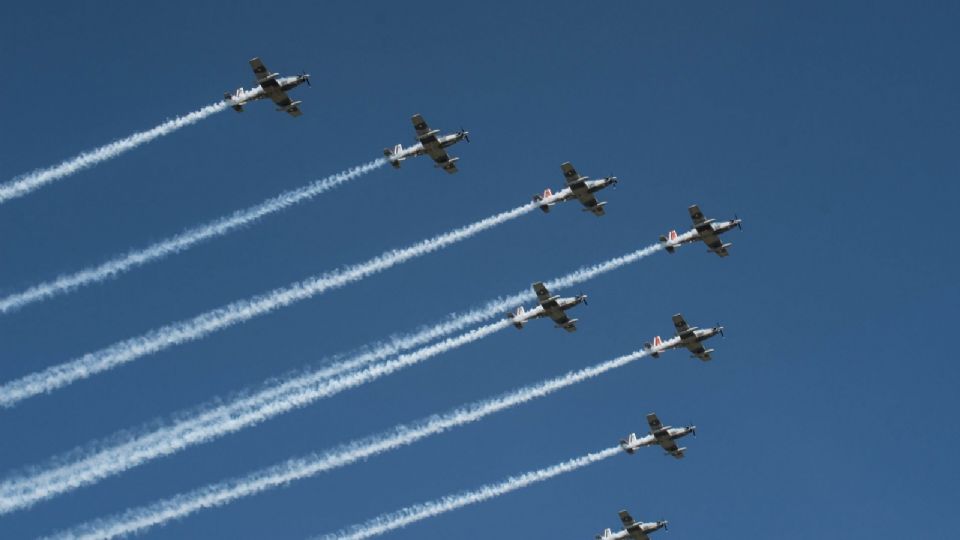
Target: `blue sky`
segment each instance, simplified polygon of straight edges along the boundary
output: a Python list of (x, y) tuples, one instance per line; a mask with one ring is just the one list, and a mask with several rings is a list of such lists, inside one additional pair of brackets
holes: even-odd
[(953, 226), (960, 168), (956, 23), (960, 10), (954, 2), (730, 2), (522, 3), (421, 6), (390, 3), (165, 3), (161, 5), (21, 3), (8, 7), (0, 23), (6, 80), (0, 102), (0, 182), (217, 101), (224, 91), (253, 84), (246, 60), (256, 55), (281, 74), (309, 70), (314, 86), (294, 91), (305, 114), (296, 120), (255, 102), (241, 115), (228, 111), (0, 207), (0, 293), (14, 292), (376, 157), (383, 147), (413, 140), (408, 116), (418, 111), (437, 129), (469, 128), (473, 143), (456, 147), (461, 173), (450, 177), (415, 159), (398, 171), (383, 169), (242, 231), (110, 281), (0, 317), (0, 380), (7, 381), (215, 307), (407, 244), (523, 203), (545, 187), (562, 185), (559, 164), (570, 159), (583, 174), (621, 178), (601, 220), (570, 206), (528, 215), (437, 254), (0, 412), (0, 475), (308, 365), (550, 277), (642, 247), (670, 228), (688, 227), (687, 205), (697, 203), (713, 218), (743, 217), (745, 230), (730, 233), (732, 256), (721, 261), (696, 245), (656, 256), (583, 285), (592, 303), (579, 311), (580, 331), (569, 336), (545, 322), (505, 331), (354, 391), (0, 519), (0, 538), (33, 537), (246, 472), (632, 351), (656, 333), (670, 335), (670, 315), (682, 311), (692, 324), (724, 323), (728, 333), (708, 365), (674, 352), (386, 455), (172, 523), (147, 535), (158, 538), (299, 538), (330, 531), (402, 507), (607, 447), (642, 425), (650, 410), (672, 424), (696, 422), (700, 432), (681, 463), (652, 450), (620, 457), (537, 486), (397, 531), (392, 538), (591, 538), (627, 507), (636, 518), (671, 520), (670, 539), (717, 538), (952, 538), (958, 469), (952, 451), (960, 441), (954, 422), (960, 374), (949, 337), (958, 301)]

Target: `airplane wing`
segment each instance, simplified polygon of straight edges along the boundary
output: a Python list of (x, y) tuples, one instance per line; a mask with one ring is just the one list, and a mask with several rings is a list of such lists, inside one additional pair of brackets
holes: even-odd
[(436, 144), (437, 142), (436, 131), (429, 128), (423, 117), (419, 114), (415, 114), (411, 118), (416, 134), (417, 140), (423, 144), (425, 148), (431, 143)]
[(729, 253), (718, 236), (713, 231), (712, 226), (708, 231), (701, 233), (700, 237), (708, 247), (712, 251), (721, 257), (725, 257), (729, 255)]
[(436, 163), (448, 173), (452, 174), (458, 172), (458, 170), (454, 162), (440, 145), (436, 135), (437, 130), (431, 130), (421, 115), (415, 114), (411, 118), (416, 134), (417, 140), (421, 143), (424, 150)]
[(583, 187), (577, 188), (573, 188), (573, 193), (584, 207), (595, 215), (600, 216), (604, 215), (605, 213), (603, 206), (599, 204), (595, 196), (589, 191), (584, 184)]
[(259, 84), (270, 98), (277, 106), (282, 108), (289, 114), (294, 117), (300, 116), (302, 112), (296, 104), (291, 107), (292, 101), (276, 80), (276, 74), (271, 74), (259, 58), (253, 58), (250, 62), (251, 66)]
[(571, 320), (562, 309), (560, 309), (556, 300), (542, 282), (538, 282), (533, 284), (532, 288), (537, 296), (538, 303), (542, 306), (545, 312), (557, 325), (562, 327), (568, 332), (572, 332), (576, 331), (575, 325), (571, 324)]
[(582, 177), (575, 169), (570, 162), (564, 162), (561, 166), (567, 186), (574, 188), (578, 185), (585, 185), (586, 178)]
[(674, 440), (667, 438), (658, 441), (660, 445), (663, 449), (674, 457), (680, 459), (684, 457), (684, 454), (679, 448)]
[(688, 208), (688, 210), (691, 218), (693, 222), (694, 227), (700, 229), (698, 228), (707, 222), (706, 218), (697, 205), (693, 205)]
[(603, 216), (605, 212), (602, 205), (599, 205), (597, 199), (590, 191), (586, 184), (587, 178), (580, 175), (570, 162), (565, 162), (561, 166), (567, 186), (571, 189), (572, 194), (578, 199), (585, 208), (598, 216)]
[(250, 60), (250, 64), (253, 70), (257, 82), (263, 89), (268, 91), (273, 88), (278, 88), (279, 84), (272, 75), (259, 58), (256, 57)]
[(695, 356), (702, 360), (706, 361), (712, 359), (711, 355), (707, 352), (703, 345), (699, 341), (691, 344), (687, 345), (688, 350)]
[(689, 330), (689, 326), (681, 314), (675, 314), (672, 318), (676, 331), (678, 335), (683, 333)]
[(451, 174), (458, 172), (457, 168), (454, 161), (449, 156), (437, 143), (431, 147), (425, 147), (426, 151), (435, 162), (444, 170), (448, 173)]
[(650, 540), (648, 535), (641, 531), (640, 527), (636, 527), (637, 523), (626, 510), (618, 512), (624, 528), (630, 536), (631, 540)]
[(538, 302), (542, 305), (552, 297), (549, 291), (542, 282), (537, 282), (532, 285), (533, 290), (537, 296)]
[(699, 238), (708, 246), (710, 250), (716, 253), (721, 257), (728, 256), (728, 252), (714, 230), (712, 223), (713, 219), (707, 219), (697, 205), (693, 205), (688, 208), (695, 229), (699, 234)]
[(646, 418), (650, 427), (651, 432), (655, 432), (659, 430), (663, 427), (662, 422), (660, 421), (655, 413), (651, 413), (646, 416)]
[(561, 327), (568, 332), (576, 332), (576, 326), (565, 313), (564, 311), (558, 308), (547, 309), (548, 316), (555, 322), (555, 324)]

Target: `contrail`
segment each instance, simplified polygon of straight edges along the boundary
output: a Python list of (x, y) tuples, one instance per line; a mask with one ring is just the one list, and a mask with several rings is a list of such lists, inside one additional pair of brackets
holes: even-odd
[[(480, 308), (449, 316), (447, 320), (405, 336), (398, 336), (339, 362), (317, 369), (288, 376), (282, 379), (269, 381), (265, 389), (240, 391), (234, 399), (217, 399), (189, 414), (178, 414), (173, 424), (150, 423), (152, 431), (135, 434), (130, 432), (87, 446), (93, 450), (76, 449), (64, 456), (51, 459), (49, 465), (32, 467), (28, 474), (9, 477), (0, 484), (0, 514), (26, 508), (35, 503), (101, 480), (151, 461), (250, 427), (292, 410), (306, 406), (327, 395), (327, 381), (331, 378), (425, 344), (501, 314), (520, 303), (534, 299), (534, 295), (528, 288), (516, 294), (489, 301)], [(584, 267), (548, 282), (550, 287), (570, 287), (660, 251), (660, 245), (653, 245), (592, 266)], [(447, 350), (432, 348), (431, 356)]]
[(131, 509), (117, 515), (96, 520), (56, 534), (54, 538), (110, 538), (142, 531), (154, 526), (184, 517), (200, 510), (225, 505), (235, 500), (271, 489), (392, 450), (408, 445), (427, 437), (450, 429), (477, 421), (491, 414), (520, 405), (589, 379), (647, 356), (647, 351), (637, 351), (588, 368), (575, 371), (486, 400), (472, 403), (442, 415), (435, 415), (411, 424), (397, 426), (385, 432), (347, 443), (328, 451), (289, 460), (245, 476), (208, 485), (143, 507)]
[(311, 277), (300, 282), (248, 299), (237, 301), (187, 320), (171, 324), (64, 363), (4, 384), (0, 388), (0, 406), (10, 407), (28, 398), (51, 391), (172, 346), (199, 339), (211, 333), (322, 293), (360, 280), (417, 257), (431, 253), (472, 237), (481, 232), (531, 212), (539, 204), (531, 202), (415, 244), (402, 249), (388, 251), (366, 262)]
[[(196, 442), (189, 439), (203, 433), (195, 431), (175, 434), (163, 433), (161, 437), (153, 436), (116, 448), (101, 452), (90, 461), (45, 472), (31, 478), (6, 481), (0, 486), (0, 515), (31, 506), (37, 502), (90, 483), (129, 468), (135, 463), (142, 463), (149, 453), (156, 455), (159, 445), (167, 455)], [(456, 348), (475, 341), (508, 327), (511, 323), (507, 319), (487, 325), (386, 362), (317, 383), (312, 388), (302, 388), (299, 395), (288, 398), (297, 400), (302, 404), (333, 396), (343, 391), (372, 381)], [(237, 424), (251, 424), (255, 419), (247, 418), (228, 418), (229, 426), (219, 426), (235, 432)], [(288, 410), (299, 404), (289, 402), (282, 404)], [(179, 435), (178, 439), (163, 438), (171, 435)]]
[(225, 235), (234, 230), (257, 221), (264, 217), (319, 195), (344, 183), (364, 175), (386, 164), (386, 159), (381, 158), (327, 177), (295, 190), (288, 191), (259, 204), (186, 231), (142, 249), (133, 250), (93, 267), (86, 268), (31, 287), (21, 292), (0, 298), (0, 313), (9, 313), (25, 306), (84, 286), (111, 278), (134, 268), (185, 250), (202, 241)]
[(226, 108), (227, 102), (217, 102), (190, 113), (165, 122), (149, 130), (136, 133), (90, 151), (84, 152), (55, 166), (37, 170), (20, 176), (4, 184), (0, 184), (0, 205), (11, 199), (25, 195), (45, 185), (123, 154), (127, 151), (184, 127), (194, 124)]
[(517, 490), (587, 466), (609, 458), (623, 452), (619, 447), (612, 447), (576, 458), (545, 468), (510, 477), (500, 483), (484, 485), (477, 489), (443, 497), (433, 501), (413, 505), (391, 513), (381, 515), (366, 522), (317, 538), (317, 540), (360, 540), (383, 534), (419, 521), (455, 510), (470, 505), (486, 501)]

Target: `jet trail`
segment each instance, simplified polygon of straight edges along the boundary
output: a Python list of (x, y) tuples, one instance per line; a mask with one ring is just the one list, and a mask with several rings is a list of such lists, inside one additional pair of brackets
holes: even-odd
[(538, 207), (532, 202), (401, 249), (388, 251), (363, 263), (328, 272), (248, 299), (237, 301), (187, 320), (171, 324), (64, 363), (4, 384), (0, 386), (0, 407), (11, 407), (24, 400), (59, 388), (172, 346), (199, 339), (211, 333), (339, 287), (358, 281), (412, 259), (431, 253), (472, 237), (481, 232), (522, 216)]
[[(137, 433), (129, 431), (113, 438), (87, 445), (94, 450), (75, 449), (66, 455), (51, 459), (49, 464), (31, 467), (30, 474), (9, 477), (0, 484), (0, 515), (31, 506), (35, 503), (96, 482), (154, 460), (253, 426), (292, 410), (306, 406), (323, 397), (328, 379), (425, 344), (501, 314), (519, 303), (533, 299), (534, 295), (528, 288), (519, 293), (487, 302), (483, 307), (450, 316), (446, 321), (371, 347), (342, 361), (317, 369), (288, 376), (279, 380), (269, 381), (269, 385), (259, 390), (251, 389), (240, 392), (232, 399), (218, 398), (188, 414), (177, 414), (174, 424), (164, 425), (157, 421), (149, 423), (151, 431)], [(592, 266), (582, 268), (548, 282), (551, 287), (570, 287), (660, 251), (659, 243)], [(430, 357), (450, 349), (431, 349)]]
[(184, 127), (194, 124), (226, 108), (227, 102), (217, 102), (185, 115), (167, 121), (149, 130), (136, 133), (90, 151), (84, 152), (55, 166), (34, 171), (15, 178), (5, 184), (0, 184), (0, 204), (29, 193), (45, 185), (123, 154), (127, 151)]
[[(103, 451), (94, 456), (91, 460), (48, 471), (31, 478), (6, 481), (0, 485), (0, 515), (31, 506), (37, 502), (94, 482), (127, 469), (146, 460), (144, 455), (152, 450), (155, 458), (158, 445), (162, 446), (166, 455), (195, 443), (191, 438), (203, 433), (196, 431), (191, 433), (176, 433), (180, 438), (169, 440), (170, 433), (165, 433), (116, 448)], [(372, 381), (507, 328), (511, 323), (507, 319), (487, 325), (386, 362), (317, 383), (310, 388), (302, 388), (299, 395), (287, 397), (296, 401), (282, 404), (288, 410), (298, 405), (330, 397), (343, 391)], [(247, 417), (225, 419), (232, 425), (219, 428), (236, 431), (235, 425), (250, 425), (259, 420)], [(252, 411), (262, 416), (263, 410)]]
[(399, 425), (385, 432), (347, 443), (328, 451), (295, 458), (241, 477), (215, 483), (138, 508), (134, 508), (113, 516), (96, 520), (56, 534), (54, 538), (109, 538), (143, 531), (151, 527), (184, 517), (200, 510), (225, 505), (238, 499), (285, 485), (290, 482), (306, 478), (411, 444), (422, 439), (481, 419), (491, 414), (520, 405), (597, 376), (645, 357), (647, 353), (641, 350), (586, 368), (516, 390), (500, 396), (466, 405), (442, 415), (435, 415), (411, 424)]
[(397, 511), (379, 516), (361, 524), (355, 525), (335, 533), (317, 537), (317, 540), (360, 540), (380, 535), (422, 520), (440, 515), (466, 506), (486, 501), (517, 490), (587, 466), (609, 458), (623, 452), (619, 447), (612, 447), (576, 458), (542, 469), (510, 477), (500, 483), (483, 485), (478, 489), (444, 497), (433, 501), (413, 505)]
[(268, 215), (275, 213), (301, 202), (312, 198), (381, 167), (387, 163), (386, 159), (380, 158), (367, 163), (327, 177), (295, 190), (288, 191), (254, 206), (191, 229), (142, 249), (130, 251), (96, 266), (83, 269), (31, 287), (21, 292), (0, 298), (0, 313), (8, 313), (38, 301), (69, 292), (77, 288), (108, 279), (148, 263), (183, 251), (202, 241), (215, 237), (223, 236), (236, 229), (253, 223)]

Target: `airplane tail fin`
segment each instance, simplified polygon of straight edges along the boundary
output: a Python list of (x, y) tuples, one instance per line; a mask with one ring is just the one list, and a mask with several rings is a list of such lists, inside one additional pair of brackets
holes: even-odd
[(513, 321), (513, 325), (518, 329), (522, 329), (526, 321), (521, 319), (525, 313), (523, 306), (519, 306), (513, 313), (509, 312), (507, 314), (507, 318)]
[(607, 528), (605, 529), (604, 529), (603, 533), (595, 536), (596, 540), (605, 540), (613, 536), (612, 529), (608, 528)]
[(224, 92), (224, 101), (228, 102), (235, 111), (240, 112), (244, 111), (242, 97), (243, 93), (243, 88), (238, 88), (234, 94), (230, 94), (229, 92)]
[(628, 437), (620, 441), (620, 445), (623, 450), (629, 454), (635, 453), (636, 449), (632, 446), (637, 440), (636, 433), (630, 433)]
[(384, 154), (388, 159), (393, 167), (399, 169), (400, 167), (400, 163), (404, 158), (402, 157), (403, 149), (401, 144), (397, 144), (393, 149), (387, 148), (384, 149)]
[[(545, 200), (549, 200), (553, 196), (553, 192), (550, 188), (546, 188), (542, 195), (538, 194), (533, 196), (533, 201), (538, 202)], [(538, 207), (545, 213), (549, 213), (550, 209), (551, 204), (543, 204)]]
[(644, 349), (648, 351), (653, 351), (649, 354), (654, 358), (659, 358), (660, 353), (659, 348), (662, 344), (662, 340), (660, 336), (655, 336), (653, 339), (653, 343), (648, 342), (644, 344)]
[(660, 243), (664, 245), (665, 250), (669, 253), (674, 253), (677, 246), (673, 243), (677, 240), (678, 236), (675, 230), (671, 230), (667, 235), (661, 235), (659, 238)]

